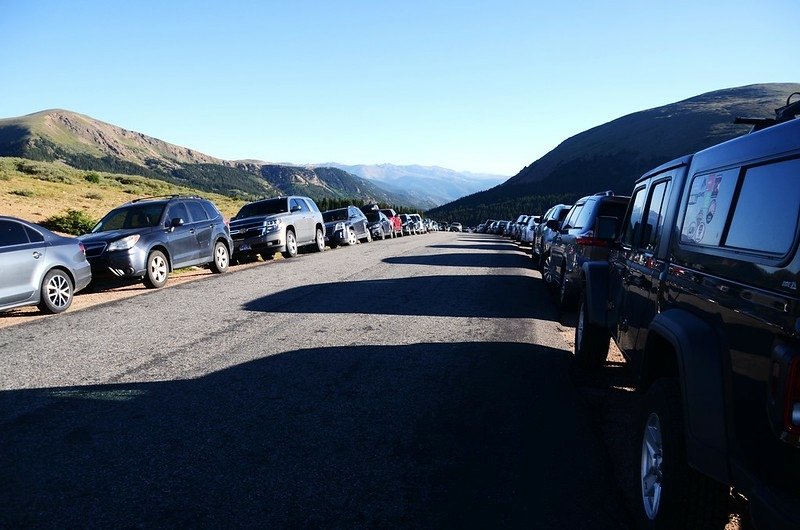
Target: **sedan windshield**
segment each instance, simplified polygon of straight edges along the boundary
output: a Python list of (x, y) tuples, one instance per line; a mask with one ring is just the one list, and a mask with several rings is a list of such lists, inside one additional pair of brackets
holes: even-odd
[(136, 229), (157, 226), (164, 211), (165, 203), (151, 203), (147, 204), (136, 204), (120, 208), (113, 210), (103, 217), (92, 230), (92, 233), (96, 233), (114, 230), (125, 229)]
[(288, 201), (284, 198), (280, 198), (278, 199), (272, 199), (250, 203), (243, 206), (237, 214), (235, 218), (240, 219), (257, 216), (264, 216), (284, 213), (288, 212)]
[(344, 221), (348, 220), (348, 209), (339, 209), (337, 210), (333, 210), (327, 211), (322, 214), (324, 222)]

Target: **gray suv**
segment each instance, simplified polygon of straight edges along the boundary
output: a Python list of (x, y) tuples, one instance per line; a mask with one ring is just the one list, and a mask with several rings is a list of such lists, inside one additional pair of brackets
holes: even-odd
[(276, 252), (280, 252), (287, 258), (296, 256), (299, 246), (311, 245), (314, 250), (322, 252), (325, 246), (325, 228), (321, 212), (311, 198), (298, 196), (290, 196), (261, 200), (244, 205), (230, 223), (230, 231), (234, 246), (234, 256), (239, 259), (255, 258), (258, 254), (266, 260)]

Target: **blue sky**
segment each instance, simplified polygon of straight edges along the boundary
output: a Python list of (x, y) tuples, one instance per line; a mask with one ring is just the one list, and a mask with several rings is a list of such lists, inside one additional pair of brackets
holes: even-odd
[(799, 75), (791, 55), (800, 33), (791, 15), (797, 5), (792, 0), (728, 1), (494, 1), (490, 2), (382, 1), (98, 1), (0, 0), (0, 117), (13, 117), (50, 108), (64, 108), (225, 159), (253, 158), (277, 162), (308, 163), (316, 162), (418, 164), (512, 175), (572, 135), (632, 112), (658, 106), (713, 90), (762, 82), (797, 82)]

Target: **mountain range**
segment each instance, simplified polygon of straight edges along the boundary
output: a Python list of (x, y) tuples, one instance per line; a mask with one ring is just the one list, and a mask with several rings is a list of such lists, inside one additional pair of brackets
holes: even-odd
[(550, 205), (560, 202), (571, 202), (584, 195), (607, 190), (620, 194), (629, 194), (635, 179), (648, 170), (679, 156), (692, 153), (748, 132), (748, 126), (733, 124), (735, 117), (773, 117), (775, 109), (784, 105), (789, 95), (800, 90), (799, 83), (773, 83), (752, 85), (715, 91), (663, 106), (633, 113), (587, 130), (565, 140), (555, 148), (505, 182), (491, 189), (464, 197), (428, 212), (433, 218), (476, 224), (488, 218), (511, 218), (523, 213), (543, 213)]
[(11, 156), (43, 161), (59, 161), (78, 169), (140, 175), (205, 191), (220, 193), (248, 200), (284, 194), (304, 194), (316, 199), (328, 198), (339, 199), (351, 198), (355, 200), (426, 209), (444, 202), (440, 197), (390, 186), (384, 187), (379, 181), (362, 178), (336, 167), (282, 165), (252, 160), (231, 161), (214, 157), (80, 114), (62, 109), (52, 109), (20, 117), (0, 120), (0, 156)]
[(324, 164), (316, 164), (315, 167), (335, 167), (376, 183), (382, 187), (398, 193), (407, 193), (416, 203), (433, 201), (437, 205), (441, 205), (473, 193), (488, 189), (505, 181), (510, 177), (493, 174), (475, 173), (455, 170), (433, 166), (380, 164), (376, 165), (346, 165), (333, 162)]

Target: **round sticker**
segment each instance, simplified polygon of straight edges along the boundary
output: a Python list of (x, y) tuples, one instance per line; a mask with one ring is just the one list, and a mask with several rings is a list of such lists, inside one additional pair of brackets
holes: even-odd
[(694, 239), (695, 242), (700, 243), (702, 240), (705, 234), (705, 224), (703, 223), (698, 223), (695, 234)]

